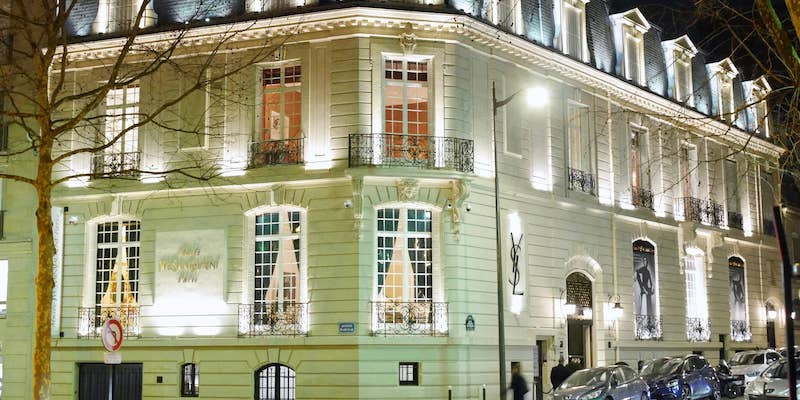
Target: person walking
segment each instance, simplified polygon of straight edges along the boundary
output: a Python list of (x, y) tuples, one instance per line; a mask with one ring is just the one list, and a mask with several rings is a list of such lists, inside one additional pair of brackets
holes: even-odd
[(519, 362), (511, 362), (511, 368), (512, 378), (510, 383), (509, 390), (513, 390), (513, 400), (524, 400), (525, 394), (529, 392), (529, 389), (527, 383), (521, 374), (521, 366)]
[(550, 373), (550, 378), (553, 389), (557, 388), (559, 385), (571, 375), (572, 371), (564, 365), (565, 359), (561, 356), (558, 361), (558, 365), (553, 368)]

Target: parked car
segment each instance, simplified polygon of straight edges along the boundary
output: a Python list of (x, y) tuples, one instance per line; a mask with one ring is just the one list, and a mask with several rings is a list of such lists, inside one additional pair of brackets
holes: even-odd
[(579, 370), (573, 373), (553, 391), (554, 400), (589, 400), (600, 399), (623, 400), (649, 400), (647, 384), (642, 380), (634, 370), (627, 366), (619, 365)]
[(644, 365), (640, 374), (650, 387), (650, 399), (660, 400), (679, 399), (687, 400), (691, 399), (710, 398), (716, 400), (720, 399), (719, 385), (715, 372), (704, 357), (697, 355), (690, 355), (681, 357), (667, 357), (651, 360)]
[(774, 362), (782, 359), (780, 353), (774, 350), (769, 349), (765, 350), (757, 350), (743, 351), (735, 354), (731, 359), (729, 363), (730, 367), (730, 372), (735, 382), (742, 381), (741, 385), (744, 386), (755, 379)]
[(721, 395), (731, 399), (742, 396), (744, 393), (744, 378), (742, 375), (735, 377), (731, 374), (731, 370), (726, 360), (723, 359), (715, 369)]
[[(788, 356), (788, 347), (782, 347), (775, 350), (778, 351), (783, 358), (787, 358)], [(800, 346), (794, 346), (794, 353), (796, 358), (800, 356)]]
[[(759, 376), (748, 384), (745, 389), (745, 395), (747, 400), (773, 400), (789, 397), (788, 382), (788, 360), (784, 359), (774, 363), (769, 367)], [(800, 364), (796, 368), (800, 375)]]

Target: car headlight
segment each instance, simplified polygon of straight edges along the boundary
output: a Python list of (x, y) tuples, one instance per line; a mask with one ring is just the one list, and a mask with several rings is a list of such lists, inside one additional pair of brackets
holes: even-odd
[(756, 377), (761, 373), (757, 370), (753, 370), (755, 371), (749, 371), (744, 375), (747, 375), (749, 377)]
[(672, 379), (667, 383), (667, 387), (672, 390), (676, 390), (679, 386), (679, 381), (676, 379)]
[(603, 387), (596, 389), (577, 397), (577, 400), (590, 400), (595, 399), (601, 397), (603, 392)]

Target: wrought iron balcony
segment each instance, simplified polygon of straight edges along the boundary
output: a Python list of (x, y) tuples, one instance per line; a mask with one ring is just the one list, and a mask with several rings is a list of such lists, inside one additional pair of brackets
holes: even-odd
[(252, 168), (270, 165), (293, 164), (301, 164), (304, 162), (303, 155), (303, 138), (293, 138), (295, 139), (273, 140), (257, 141), (250, 144), (248, 160), (248, 168)]
[(79, 313), (78, 338), (98, 338), (101, 332), (101, 329), (106, 320), (113, 318), (119, 319), (126, 337), (138, 337), (140, 333), (140, 306), (124, 306), (114, 307), (112, 306), (106, 307), (98, 305), (94, 307), (82, 307), (78, 309)]
[(573, 191), (580, 192), (592, 195), (595, 195), (595, 179), (592, 173), (572, 168), (568, 168), (568, 173), (569, 189)]
[(727, 216), (728, 216), (727, 225), (729, 228), (734, 229), (743, 230), (743, 217), (741, 213), (733, 211), (728, 211)]
[(440, 137), (427, 135), (371, 134), (350, 134), (349, 139), (349, 167), (372, 166), (387, 166), (410, 167), (429, 169), (447, 169), (470, 173), (474, 171), (474, 149), (472, 140), (450, 137)]
[(725, 211), (723, 205), (716, 202), (712, 200), (708, 200), (708, 223), (715, 226), (722, 227), (725, 222)]
[[(762, 222), (763, 232), (766, 235), (774, 236), (776, 235), (774, 222), (772, 218), (764, 218)], [(767, 212), (772, 212), (772, 209)]]
[(641, 340), (661, 340), (663, 335), (662, 326), (662, 321), (660, 316), (642, 315), (636, 314), (634, 317), (634, 334), (636, 339)]
[(268, 303), (245, 304), (238, 304), (238, 336), (304, 335), (308, 334), (308, 304), (296, 302), (266, 302)]
[(631, 187), (632, 196), (631, 201), (633, 206), (653, 210), (654, 208), (653, 200), (654, 196), (651, 190), (639, 187)]
[(388, 301), (384, 302), (373, 302), (372, 329), (374, 335), (413, 335), (446, 336), (448, 328), (448, 304), (443, 302), (397, 302)]
[(731, 334), (731, 339), (736, 342), (748, 342), (752, 340), (752, 335), (750, 326), (749, 321), (741, 320), (730, 320)]
[(711, 326), (708, 318), (704, 318), (686, 317), (687, 335), (687, 339), (692, 342), (706, 342), (710, 340), (711, 334)]
[(140, 164), (140, 152), (126, 152), (124, 153), (97, 153), (93, 155), (92, 174), (96, 177), (114, 177), (127, 176), (134, 177), (139, 175), (138, 171)]
[(684, 220), (691, 221), (708, 225), (721, 226), (725, 223), (725, 215), (723, 206), (712, 200), (708, 201), (692, 197), (678, 198), (678, 207), (683, 213)]

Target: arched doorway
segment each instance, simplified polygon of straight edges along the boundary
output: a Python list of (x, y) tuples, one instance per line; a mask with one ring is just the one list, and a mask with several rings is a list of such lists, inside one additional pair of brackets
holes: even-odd
[(269, 364), (255, 371), (255, 390), (254, 398), (257, 400), (296, 400), (295, 389), (295, 371), (287, 366), (280, 364)]
[(582, 368), (588, 368), (594, 365), (592, 350), (593, 346), (592, 328), (593, 316), (592, 282), (587, 276), (579, 272), (574, 272), (566, 277), (566, 303), (575, 306), (575, 310), (572, 314), (567, 315), (568, 363), (577, 364)]

